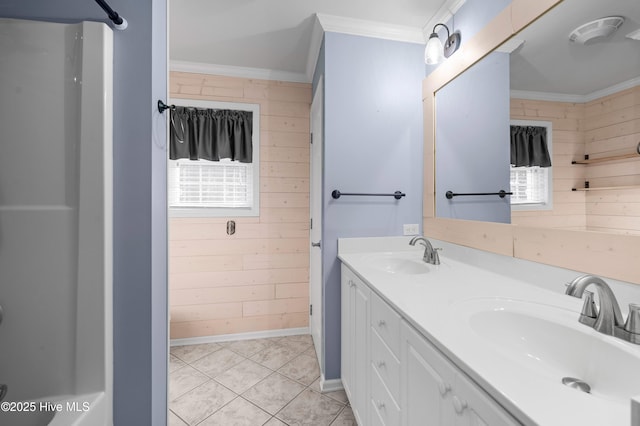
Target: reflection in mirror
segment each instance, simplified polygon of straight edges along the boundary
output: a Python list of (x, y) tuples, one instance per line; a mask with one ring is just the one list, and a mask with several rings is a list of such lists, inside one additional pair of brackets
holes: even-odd
[(449, 190), (455, 193), (495, 193), (509, 190), (509, 74), (509, 54), (494, 52), (463, 73), (436, 93), (436, 122), (435, 137), (436, 167), (435, 172), (436, 216), (440, 217), (510, 223), (509, 197), (501, 198), (496, 195), (473, 195), (448, 199), (445, 195)]
[[(640, 140), (640, 13), (640, 2), (633, 0), (606, 2), (599, 0), (565, 0), (518, 34), (502, 47), (475, 65), (436, 93), (436, 216), (499, 222), (505, 222), (504, 213), (486, 214), (484, 204), (505, 205), (498, 200), (458, 200), (448, 201), (443, 195), (452, 179), (452, 175), (471, 187), (468, 192), (486, 192), (485, 180), (491, 175), (509, 175), (509, 119), (551, 123), (552, 155), (552, 209), (511, 208), (510, 222), (517, 225), (584, 230), (640, 235), (640, 157), (637, 151)], [(608, 16), (621, 16), (625, 19), (613, 33), (580, 43), (568, 40), (572, 31), (586, 23)], [(511, 50), (505, 68), (510, 77), (505, 90), (495, 75), (481, 71), (508, 46)], [(507, 113), (504, 107), (504, 90), (510, 91)], [(481, 155), (494, 149), (490, 161)], [(505, 133), (492, 135), (500, 126)], [(498, 144), (502, 145), (486, 149), (487, 144)], [(485, 165), (475, 170), (470, 165)], [(497, 74), (504, 75), (504, 69), (498, 69)]]

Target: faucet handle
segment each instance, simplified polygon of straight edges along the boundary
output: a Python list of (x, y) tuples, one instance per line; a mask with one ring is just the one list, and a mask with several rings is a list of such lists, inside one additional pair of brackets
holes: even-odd
[(440, 260), (439, 258), (438, 251), (442, 251), (442, 248), (438, 247), (435, 248), (434, 247), (431, 255), (432, 261), (433, 264), (438, 265), (440, 264)]
[(630, 303), (629, 306), (629, 313), (626, 321), (624, 326), (624, 330), (630, 333), (635, 334), (640, 334), (640, 304)]
[(584, 291), (583, 299), (584, 297), (584, 303), (581, 312), (581, 316), (591, 318), (596, 318), (598, 313), (597, 308), (595, 304), (594, 297), (594, 293), (589, 291)]

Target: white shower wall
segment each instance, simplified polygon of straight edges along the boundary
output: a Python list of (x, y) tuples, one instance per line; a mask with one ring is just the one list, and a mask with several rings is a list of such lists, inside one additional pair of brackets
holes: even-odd
[[(8, 384), (7, 401), (31, 401), (37, 398), (49, 399), (55, 396), (110, 392), (112, 379), (111, 236), (112, 32), (102, 23), (62, 24), (6, 19), (0, 19), (0, 302), (5, 316), (0, 326), (0, 384)], [(111, 414), (109, 396), (95, 410)]]

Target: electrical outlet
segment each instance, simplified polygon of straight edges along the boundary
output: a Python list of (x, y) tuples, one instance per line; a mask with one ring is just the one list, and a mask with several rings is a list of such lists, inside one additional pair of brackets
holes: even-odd
[(403, 227), (403, 235), (407, 236), (410, 235), (418, 235), (419, 231), (419, 224), (404, 224)]

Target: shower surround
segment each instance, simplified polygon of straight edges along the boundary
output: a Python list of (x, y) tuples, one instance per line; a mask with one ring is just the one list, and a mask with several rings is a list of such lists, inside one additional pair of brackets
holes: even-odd
[(106, 25), (94, 22), (66, 24), (0, 18), (0, 126), (2, 130), (0, 162), (0, 304), (4, 313), (0, 329), (0, 382), (7, 390), (0, 413), (0, 424), (25, 425), (112, 424), (112, 217), (112, 102), (113, 34)]

